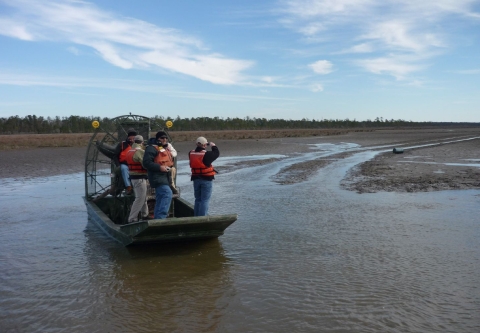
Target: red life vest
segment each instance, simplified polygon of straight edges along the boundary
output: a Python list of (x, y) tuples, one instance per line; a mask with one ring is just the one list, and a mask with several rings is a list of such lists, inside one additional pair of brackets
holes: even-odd
[(135, 152), (142, 148), (134, 148), (136, 149), (131, 149), (127, 151), (125, 159), (128, 166), (130, 172), (138, 174), (147, 174), (147, 170), (143, 168), (141, 162), (134, 161), (133, 159)]
[[(131, 149), (131, 146), (125, 142), (122, 142), (121, 145), (121, 151), (119, 155), (119, 162), (122, 163), (126, 164), (126, 156), (127, 152)], [(126, 146), (124, 149), (124, 144), (126, 144)]]
[(203, 150), (199, 152), (192, 150), (189, 154), (189, 158), (191, 170), (193, 176), (214, 176), (215, 174), (214, 168), (211, 164), (208, 168), (203, 162), (203, 158), (207, 150)]
[(173, 167), (174, 165), (173, 158), (170, 151), (160, 146), (157, 146), (156, 148), (158, 152), (154, 160), (154, 162), (164, 166)]

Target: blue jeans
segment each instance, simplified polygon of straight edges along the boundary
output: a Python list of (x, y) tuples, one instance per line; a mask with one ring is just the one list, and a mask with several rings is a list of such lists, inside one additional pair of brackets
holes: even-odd
[(154, 211), (154, 219), (163, 219), (167, 217), (171, 202), (172, 198), (172, 191), (168, 185), (161, 185), (155, 188), (156, 200)]
[(193, 181), (195, 201), (194, 208), (194, 216), (206, 216), (208, 212), (209, 206), (209, 202), (212, 192), (213, 185), (213, 181), (202, 179), (195, 179)]
[(120, 167), (122, 176), (125, 186), (126, 187), (131, 186), (131, 184), (129, 176), (129, 170), (128, 165), (124, 164), (120, 164)]

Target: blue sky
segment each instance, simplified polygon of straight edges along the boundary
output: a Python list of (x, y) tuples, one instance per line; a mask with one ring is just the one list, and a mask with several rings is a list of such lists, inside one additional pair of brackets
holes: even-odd
[(165, 117), (235, 117), (299, 119), (373, 119), (377, 117), (418, 121), (480, 122), (480, 0), (250, 0), (234, 1), (216, 0), (174, 1), (152, 0), (131, 1), (117, 0), (74, 1), (0, 0), (0, 117), (35, 115), (47, 117), (75, 115), (113, 117), (129, 113), (148, 116), (161, 115)]

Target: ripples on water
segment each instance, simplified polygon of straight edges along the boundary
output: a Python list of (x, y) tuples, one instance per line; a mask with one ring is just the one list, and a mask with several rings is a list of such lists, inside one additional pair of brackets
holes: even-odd
[[(478, 211), (480, 191), (449, 191), (433, 193), (393, 193), (359, 194), (339, 189), (339, 182), (349, 167), (372, 156), (367, 151), (329, 165), (307, 182), (291, 185), (277, 185), (271, 177), (293, 160), (287, 159), (274, 163), (220, 174), (215, 182), (210, 214), (238, 212), (240, 218), (217, 240), (179, 245), (125, 248), (106, 236), (88, 220), (83, 201), (83, 174), (22, 181), (2, 180), (0, 208), (0, 331), (5, 332), (288, 332), (348, 331), (357, 332), (480, 332), (480, 237)], [(184, 199), (194, 200), (184, 161), (179, 166), (179, 183)], [(315, 158), (337, 148), (322, 146), (322, 150), (295, 157), (295, 161)], [(221, 159), (217, 165), (221, 172)]]

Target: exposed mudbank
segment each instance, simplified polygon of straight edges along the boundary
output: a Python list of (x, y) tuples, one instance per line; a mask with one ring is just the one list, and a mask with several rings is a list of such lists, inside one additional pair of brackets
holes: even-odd
[(402, 154), (384, 153), (379, 154), (374, 159), (365, 162), (351, 169), (341, 184), (346, 189), (362, 193), (372, 193), (381, 191), (392, 192), (423, 192), (460, 189), (480, 189), (480, 159), (475, 159), (480, 157), (480, 141), (475, 140), (445, 144), (429, 147), (409, 149)]
[[(223, 140), (216, 142), (221, 152), (220, 161), (223, 157), (234, 156), (245, 156), (245, 161), (224, 164), (218, 169), (222, 174), (243, 168), (260, 166), (288, 159), (292, 159), (292, 164), (282, 169), (272, 177), (272, 181), (284, 185), (308, 181), (323, 168), (340, 159), (348, 157), (360, 151), (390, 151), (385, 153), (381, 153), (371, 160), (362, 163), (351, 169), (343, 180), (338, 180), (343, 188), (361, 193), (369, 193), (382, 191), (411, 192), (480, 188), (480, 129), (438, 129), (426, 131), (418, 130), (378, 131), (367, 133), (352, 133), (328, 137), (287, 138), (251, 140)], [(37, 148), (37, 149), (0, 151), (0, 178), (30, 178), (84, 172), (86, 148)], [(182, 142), (175, 145), (179, 155), (179, 160), (186, 160), (189, 150), (193, 148), (191, 143)], [(394, 147), (404, 147), (404, 154), (393, 154), (390, 150)], [(324, 152), (326, 156), (320, 157), (307, 155), (313, 151)], [(477, 137), (471, 141), (449, 142), (457, 139)], [(417, 147), (421, 144), (438, 144), (427, 147)], [(265, 155), (264, 159), (256, 158), (260, 155)]]
[(296, 163), (284, 168), (278, 173), (273, 177), (273, 181), (282, 185), (292, 184), (305, 181), (308, 181), (308, 179), (319, 171), (319, 170), (336, 161), (352, 155), (355, 152), (341, 152), (343, 153), (334, 154), (324, 157), (318, 158), (304, 162)]

